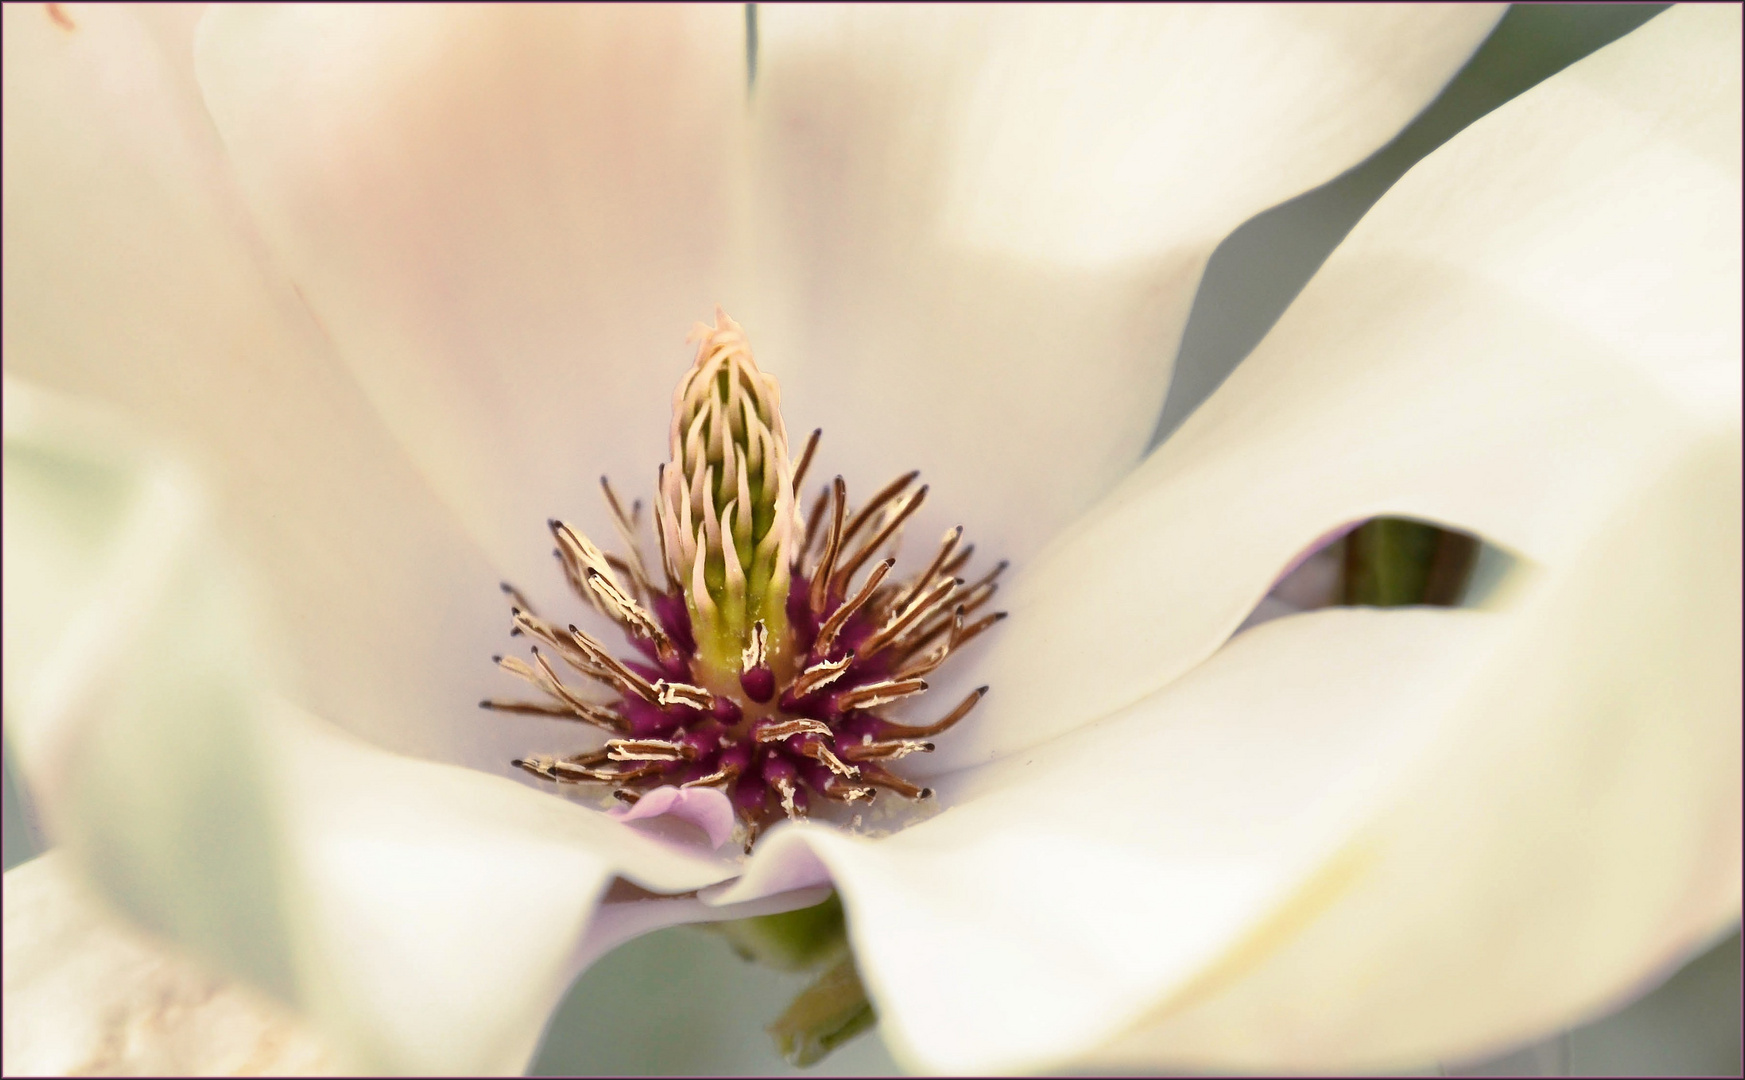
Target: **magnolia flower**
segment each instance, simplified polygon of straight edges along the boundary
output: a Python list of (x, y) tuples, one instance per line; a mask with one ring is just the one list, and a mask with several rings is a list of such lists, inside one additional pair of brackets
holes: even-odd
[[(1739, 917), (1740, 190), (1738, 9), (1674, 9), (1484, 118), (1421, 163), (1376, 205), (1254, 353), (1162, 447), (1144, 456), (1193, 289), (1212, 246), (1245, 218), (1361, 160), (1435, 94), (1496, 18), (1487, 9), (766, 9), (749, 97), (738, 8), (149, 9), (5, 8), (5, 276), (7, 728), (54, 833), (133, 919), (294, 1004), (360, 1066), (409, 1071), (518, 1070), (572, 974), (619, 941), (660, 925), (793, 908), (836, 888), (884, 1040), (915, 1069), (957, 1071), (1133, 1064), (1336, 1070), (1478, 1054), (1617, 1003)], [(938, 814), (883, 837), (781, 821), (745, 857), (555, 797), (508, 763), (574, 731), (542, 717), (481, 715), (474, 702), (502, 690), (500, 579), (556, 605), (564, 586), (538, 530), (552, 516), (608, 536), (592, 478), (653, 482), (685, 328), (720, 302), (748, 329), (796, 430), (824, 427), (823, 461), (863, 490), (914, 467), (933, 484), (914, 536), (962, 523), (1012, 567), (1007, 622), (970, 648), (940, 696), (988, 683), (990, 696), (910, 771), (937, 791)], [(1383, 513), (1431, 520), (1484, 538), (1508, 570), (1474, 607), (1301, 613), (1231, 636), (1284, 569), (1339, 528)], [(209, 499), (173, 464), (185, 458), (216, 479)], [(8, 966), (8, 1010), (34, 1001)]]

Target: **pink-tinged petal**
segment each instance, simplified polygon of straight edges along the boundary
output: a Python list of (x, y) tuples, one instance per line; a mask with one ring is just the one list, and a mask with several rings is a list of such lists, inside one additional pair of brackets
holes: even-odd
[(670, 818), (685, 822), (703, 831), (711, 848), (718, 849), (732, 837), (735, 823), (735, 815), (731, 802), (724, 793), (714, 788), (686, 788), (663, 786), (647, 792), (634, 804), (616, 806), (608, 812), (609, 816), (626, 823)]
[(118, 415), (193, 463), (216, 485), (218, 523), (249, 561), (285, 650), (284, 690), (321, 715), (335, 716), (382, 746), (499, 769), (548, 726), (505, 716), (482, 721), (472, 704), (494, 689), (487, 657), (500, 646), (506, 612), (495, 582), (502, 572), (483, 557), (432, 494), (338, 360), (319, 325), (256, 238), (192, 80), (192, 47), (156, 9), (67, 5), (65, 30), (38, 4), (4, 8), (4, 354), (7, 374), (113, 406), (114, 413), (87, 426), (119, 427)]
[(1199, 6), (779, 5), (758, 8), (758, 65), (754, 93), (758, 291), (738, 316), (783, 384), (791, 429), (826, 429), (814, 484), (840, 470), (863, 493), (910, 468), (922, 468), (935, 493), (911, 531), (922, 537), (962, 522), (985, 550), (1022, 560), (1106, 491), (1140, 458), (1162, 405), (1181, 331), (1206, 258), (1223, 237), (1252, 215), (1331, 178), (1377, 149), (1430, 100), (1488, 32), (1501, 8)]
[(1577, 556), (1671, 453), (1738, 433), (1740, 412), (1739, 67), (1723, 32), (1692, 26), (1730, 17), (1723, 8), (1659, 19), (1485, 117), (1415, 167), (1362, 221), (1253, 354), (1166, 444), (1044, 556), (1021, 568), (1004, 600), (1011, 611), (974, 678), (995, 690), (938, 754), (943, 769), (1016, 751), (1138, 700), (1210, 655), (1252, 609), (1280, 569), (1328, 529), (1386, 513), (1442, 522), (1479, 536), (1529, 563), (1553, 565)]
[(196, 59), (204, 95), (265, 239), (389, 428), (411, 453), (432, 491), (458, 512), (475, 539), (518, 580), (558, 583), (540, 527), (552, 515), (609, 530), (595, 483), (602, 473), (645, 500), (664, 452), (671, 387), (690, 359), (683, 336), (720, 301), (733, 306), (741, 293), (744, 15), (736, 6), (387, 5), (215, 9), (202, 24)]
[(102, 892), (128, 916), (214, 965), (294, 1005), (352, 1060), (369, 1069), (394, 1072), (515, 1071), (524, 1066), (552, 1006), (570, 982), (594, 909), (616, 878), (654, 892), (689, 892), (733, 877), (739, 860), (666, 844), (591, 809), (503, 777), (396, 755), (359, 741), (275, 695), (275, 656), (261, 652), (247, 574), (235, 565), (214, 525), (213, 501), (192, 473), (146, 443), (132, 443), (115, 418), (8, 378), (5, 389), (5, 727), (50, 831)]

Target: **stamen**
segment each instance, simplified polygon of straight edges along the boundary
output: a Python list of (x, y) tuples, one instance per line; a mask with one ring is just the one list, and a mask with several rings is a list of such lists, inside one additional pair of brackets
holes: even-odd
[(681, 788), (723, 786), (733, 781), (742, 771), (738, 765), (730, 763), (721, 767), (711, 774), (680, 784)]
[[(961, 605), (955, 609), (952, 619), (950, 632), (945, 642), (918, 662), (902, 669), (898, 677), (903, 678), (910, 678), (923, 676), (938, 668), (955, 648), (961, 643), (965, 609)], [(917, 650), (909, 650), (904, 653), (904, 660), (912, 657)]]
[(636, 503), (631, 514), (626, 514), (607, 477), (602, 474), (600, 481), (603, 493), (609, 507), (613, 521), (629, 554), (629, 566), (628, 575), (646, 587), (651, 580), (646, 570), (638, 539), (634, 511), (641, 506)]
[(960, 525), (944, 533), (938, 553), (923, 573), (916, 577), (911, 585), (893, 605), (898, 611), (905, 607), (921, 594), (941, 571), (946, 561), (951, 555), (963, 535), (963, 527)]
[(876, 566), (855, 596), (841, 604), (820, 629), (813, 650), (816, 655), (827, 656), (834, 645), (837, 636), (849, 618), (867, 602), (896, 561), (893, 557)]
[(936, 735), (948, 729), (967, 715), (986, 694), (989, 688), (985, 685), (974, 690), (945, 717), (931, 725), (919, 726), (907, 726), (886, 721), (885, 725), (887, 730), (894, 734), (910, 738)]
[(669, 762), (693, 759), (696, 755), (695, 750), (685, 744), (655, 739), (614, 739), (606, 743), (611, 761), (658, 761)]
[(487, 699), (479, 702), (479, 708), (500, 712), (529, 715), (541, 715), (574, 720), (575, 714), (567, 706), (525, 702), (503, 702)]
[(864, 799), (870, 803), (876, 797), (876, 789), (866, 786), (845, 785), (838, 782), (833, 782), (825, 787), (822, 792), (825, 796), (834, 800), (849, 803)]
[(708, 710), (714, 705), (714, 697), (707, 689), (685, 683), (666, 680), (659, 680), (653, 686), (656, 697), (656, 702), (663, 707), (682, 705), (701, 710)]
[[(743, 330), (718, 308), (714, 323), (694, 329), (695, 359), (674, 391), (668, 461), (658, 469), (652, 519), (656, 547), (644, 550), (640, 502), (627, 501), (603, 475), (600, 488), (622, 547), (610, 554), (563, 521), (549, 520), (563, 574), (578, 596), (613, 621), (642, 655), (620, 661), (593, 635), (544, 622), (521, 593), (505, 582), (502, 590), (512, 601), (510, 635), (530, 638), (531, 660), (495, 657), (501, 668), (538, 690), (540, 700), (481, 700), (480, 708), (512, 714), (586, 722), (608, 733), (604, 747), (568, 757), (529, 755), (512, 764), (541, 779), (561, 784), (604, 783), (619, 801), (633, 805), (658, 784), (721, 789), (745, 829), (747, 848), (776, 820), (805, 818), (820, 797), (851, 805), (871, 801), (882, 788), (915, 800), (933, 793), (890, 772), (889, 763), (935, 749), (929, 737), (956, 724), (986, 693), (981, 687), (935, 724), (911, 727), (887, 721), (880, 709), (927, 691), (927, 677), (963, 645), (1004, 616), (976, 614), (994, 595), (1003, 564), (968, 587), (959, 579), (974, 550), (960, 526), (947, 531), (919, 574), (893, 579), (898, 541), (930, 491), (911, 470), (851, 509), (842, 476), (825, 485), (803, 521), (795, 501), (817, 458), (823, 429), (813, 429), (796, 459), (790, 457), (776, 380), (757, 369)], [(603, 704), (598, 689), (564, 684), (557, 659), (613, 695)]]
[(928, 684), (918, 678), (900, 681), (890, 680), (867, 684), (841, 693), (836, 698), (836, 707), (843, 712), (876, 708), (926, 690)]
[(799, 752), (820, 762), (837, 775), (850, 779), (858, 778), (860, 770), (854, 766), (847, 764), (820, 741), (810, 740), (802, 744)]
[(812, 734), (829, 735), (833, 733), (831, 728), (822, 722), (805, 718), (793, 718), (773, 721), (766, 721), (758, 726), (754, 733), (756, 741), (760, 743), (779, 742), (796, 735)]
[(859, 567), (886, 542), (921, 505), (929, 491), (928, 486), (924, 485), (908, 498), (899, 510), (892, 515), (891, 520), (838, 571), (832, 587), (833, 592), (845, 592), (848, 584)]
[(796, 493), (800, 490), (822, 434), (822, 428), (816, 428), (811, 434), (794, 469), (791, 486)]
[(597, 596), (609, 615), (637, 635), (651, 641), (655, 646), (664, 663), (677, 658), (677, 653), (667, 635), (647, 611), (628, 597), (605, 575), (589, 567), (585, 572), (585, 581), (591, 591)]
[(886, 625), (865, 642), (858, 651), (864, 656), (870, 656), (878, 652), (895, 639), (906, 629), (915, 624), (947, 600), (950, 594), (960, 584), (954, 579), (942, 579), (934, 587), (904, 610), (896, 613)]
[(846, 485), (839, 475), (833, 482), (832, 519), (823, 554), (814, 572), (810, 585), (809, 601), (811, 610), (816, 617), (822, 617), (827, 600), (832, 573), (843, 537), (843, 521), (846, 499)]
[(607, 670), (612, 682), (621, 689), (635, 695), (652, 704), (658, 704), (657, 695), (652, 685), (640, 675), (626, 667), (590, 637), (579, 630), (572, 624), (568, 628), (572, 638), (592, 662)]
[(916, 785), (893, 775), (875, 765), (868, 764), (863, 769), (863, 778), (866, 783), (887, 789), (907, 798), (918, 800), (931, 798), (934, 794), (933, 789)]
[(843, 537), (844, 545), (850, 540), (889, 502), (909, 486), (920, 475), (919, 470), (913, 470), (892, 481), (873, 496), (871, 500), (854, 515), (844, 530)]
[(821, 661), (805, 669), (789, 688), (786, 694), (794, 699), (802, 699), (814, 693), (842, 675), (858, 657), (853, 653), (833, 661)]
[(935, 743), (911, 739), (902, 739), (877, 742), (867, 742), (859, 744), (850, 744), (841, 750), (841, 755), (846, 761), (895, 760), (916, 752), (932, 752), (935, 748)]

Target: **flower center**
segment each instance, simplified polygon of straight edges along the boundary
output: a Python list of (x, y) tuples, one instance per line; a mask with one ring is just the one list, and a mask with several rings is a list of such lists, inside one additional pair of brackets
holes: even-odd
[[(482, 708), (565, 718), (598, 727), (610, 736), (602, 748), (570, 756), (534, 755), (513, 764), (549, 782), (607, 784), (618, 799), (633, 803), (658, 786), (715, 787), (726, 793), (746, 831), (746, 847), (775, 820), (808, 817), (820, 804), (870, 802), (881, 789), (912, 800), (933, 794), (889, 770), (890, 762), (935, 749), (930, 739), (962, 719), (988, 690), (978, 687), (936, 722), (911, 725), (889, 715), (929, 689), (925, 677), (1006, 614), (977, 614), (992, 600), (1004, 562), (971, 584), (958, 575), (973, 557), (960, 525), (946, 533), (924, 570), (903, 580), (893, 575), (900, 532), (928, 494), (911, 471), (854, 509), (841, 476), (825, 487), (803, 517), (794, 499), (817, 450), (821, 429), (813, 431), (796, 463), (790, 458), (776, 380), (757, 369), (742, 328), (717, 308), (714, 326), (696, 326), (697, 359), (675, 390), (670, 462), (659, 469), (653, 528), (659, 558), (651, 570), (641, 543), (641, 504), (625, 508), (605, 477), (601, 487), (627, 554), (609, 555), (563, 521), (549, 521), (566, 578), (575, 592), (621, 628), (638, 655), (622, 660), (587, 632), (546, 622), (511, 585), (513, 634), (533, 639), (532, 662), (506, 655), (495, 662), (543, 692), (543, 702), (482, 701)], [(552, 657), (611, 696), (566, 684)]]

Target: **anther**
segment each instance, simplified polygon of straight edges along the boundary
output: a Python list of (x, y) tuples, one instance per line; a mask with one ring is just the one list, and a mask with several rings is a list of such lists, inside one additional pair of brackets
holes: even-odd
[(874, 515), (918, 478), (920, 474), (919, 470), (913, 470), (892, 481), (873, 496), (871, 500), (855, 514), (843, 531), (842, 539), (845, 544), (850, 540), (872, 519)]
[(846, 761), (896, 760), (916, 752), (932, 752), (935, 748), (935, 743), (911, 739), (900, 739), (887, 741), (850, 744), (842, 749), (841, 755)]
[(867, 559), (885, 544), (896, 531), (922, 504), (929, 490), (928, 486), (924, 485), (910, 496), (873, 539), (869, 541), (836, 572), (836, 581), (833, 585), (834, 591), (845, 591), (854, 574)]
[(819, 721), (805, 718), (787, 718), (765, 720), (754, 728), (753, 734), (756, 741), (760, 743), (779, 742), (796, 735), (814, 734), (827, 736), (833, 733), (829, 726)]
[(843, 712), (876, 708), (926, 690), (928, 684), (919, 678), (899, 681), (891, 680), (866, 684), (843, 692), (835, 696), (835, 707)]
[(797, 493), (801, 488), (804, 478), (811, 463), (822, 434), (822, 428), (817, 428), (812, 432), (798, 461), (794, 468), (791, 484), (792, 489)]
[(844, 762), (821, 741), (809, 740), (801, 744), (800, 753), (820, 762), (837, 775), (851, 779), (859, 778), (860, 769)]
[(832, 574), (843, 538), (843, 518), (846, 500), (846, 484), (839, 475), (833, 482), (832, 518), (823, 553), (812, 577), (808, 598), (811, 610), (815, 617), (822, 617), (827, 602)]
[(656, 696), (656, 703), (664, 707), (682, 705), (701, 710), (710, 710), (714, 701), (713, 695), (704, 688), (685, 683), (666, 680), (659, 680), (653, 686)]
[(897, 724), (887, 721), (885, 726), (890, 733), (906, 737), (922, 737), (936, 735), (946, 730), (966, 716), (987, 693), (989, 688), (985, 685), (975, 689), (941, 720), (929, 725), (914, 727)]
[(866, 581), (853, 597), (841, 604), (820, 629), (813, 647), (814, 654), (823, 657), (828, 656), (834, 645), (837, 636), (849, 618), (867, 602), (896, 561), (891, 557), (874, 568)]
[(686, 744), (654, 739), (613, 739), (606, 743), (611, 761), (676, 761), (694, 758), (696, 751)]
[(853, 653), (832, 661), (821, 661), (805, 669), (788, 688), (784, 695), (784, 699), (799, 700), (811, 695), (841, 676), (857, 658)]

